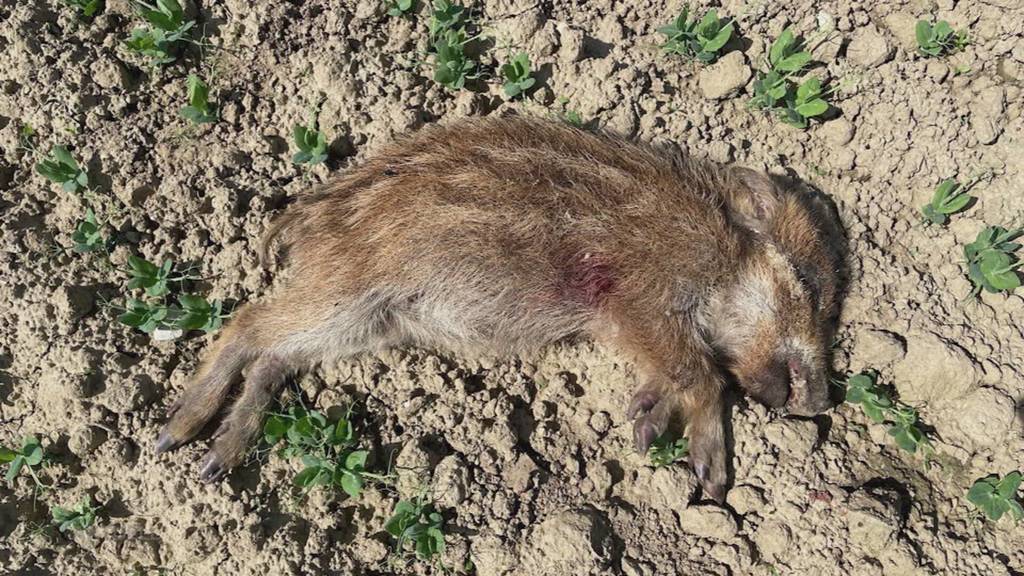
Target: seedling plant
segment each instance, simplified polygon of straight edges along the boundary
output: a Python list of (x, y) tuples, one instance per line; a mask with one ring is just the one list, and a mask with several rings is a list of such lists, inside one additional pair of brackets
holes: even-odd
[(1020, 286), (1020, 278), (1017, 269), (1023, 264), (1017, 258), (1015, 253), (1022, 245), (1015, 241), (1022, 233), (1021, 229), (1007, 230), (999, 226), (983, 228), (975, 241), (964, 246), (964, 254), (968, 270), (968, 277), (974, 287), (969, 297), (978, 296), (982, 290), (992, 293), (1011, 291)]
[(300, 458), (305, 468), (293, 478), (293, 484), (304, 493), (317, 486), (330, 486), (339, 488), (353, 498), (358, 498), (367, 479), (385, 481), (387, 476), (367, 472), (365, 468), (368, 452), (358, 448), (356, 435), (350, 420), (350, 410), (334, 421), (321, 412), (294, 405), (285, 412), (271, 414), (264, 425), (264, 441), (270, 448), (281, 444), (277, 454), (287, 458)]
[(749, 108), (775, 111), (781, 121), (800, 128), (807, 128), (810, 119), (821, 115), (829, 109), (829, 104), (825, 101), (832, 91), (824, 91), (819, 79), (815, 77), (808, 78), (799, 83), (791, 79), (795, 75), (801, 74), (811, 60), (811, 54), (803, 48), (803, 43), (797, 39), (790, 29), (786, 29), (772, 45), (769, 52), (768, 61), (769, 68), (767, 72), (759, 72), (753, 85), (754, 95), (748, 103)]
[(103, 226), (97, 219), (94, 212), (91, 208), (87, 208), (86, 215), (84, 219), (79, 222), (71, 237), (73, 244), (72, 248), (74, 252), (83, 253), (87, 253), (100, 251), (106, 249), (108, 241), (103, 238), (102, 231)]
[(919, 53), (927, 57), (938, 57), (961, 51), (969, 44), (967, 30), (954, 31), (948, 21), (940, 20), (934, 25), (924, 20), (919, 20), (916, 25), (915, 34)]
[(863, 372), (847, 379), (845, 401), (855, 404), (860, 404), (866, 415), (878, 424), (889, 422), (887, 432), (895, 441), (900, 448), (911, 453), (921, 452), (929, 457), (933, 451), (931, 443), (918, 424), (918, 415), (915, 409), (897, 401), (893, 401), (888, 392), (877, 384), (877, 375), (873, 372)]
[(976, 480), (969, 490), (966, 499), (973, 504), (992, 521), (997, 521), (1009, 511), (1011, 517), (1017, 522), (1024, 519), (1024, 510), (1016, 495), (1022, 481), (1022, 476), (1020, 472), (1014, 471), (1001, 478), (995, 474)]
[(413, 0), (391, 0), (387, 14), (393, 17), (401, 17), (408, 13), (412, 9), (414, 2)]
[(150, 25), (143, 27), (136, 27), (126, 42), (128, 49), (150, 59), (151, 65), (156, 66), (168, 64), (176, 60), (180, 41), (190, 41), (187, 37), (189, 31), (194, 25), (195, 21), (185, 21), (184, 10), (177, 0), (155, 0), (155, 4), (150, 4), (141, 0), (135, 0), (141, 16)]
[(729, 40), (733, 32), (734, 27), (732, 21), (720, 20), (715, 9), (709, 10), (701, 20), (689, 20), (689, 6), (684, 6), (682, 13), (670, 24), (659, 28), (658, 32), (666, 36), (667, 40), (661, 47), (664, 52), (694, 58), (705, 63), (712, 63), (720, 56), (719, 52)]
[(66, 4), (78, 10), (83, 17), (89, 18), (96, 14), (103, 6), (103, 0), (63, 0)]
[(947, 178), (937, 186), (930, 202), (922, 207), (921, 211), (926, 221), (933, 224), (942, 225), (948, 222), (949, 216), (963, 210), (969, 203), (974, 198), (965, 192), (971, 185), (961, 186), (955, 179)]
[(211, 123), (216, 122), (217, 118), (216, 109), (209, 103), (209, 87), (204, 81), (194, 74), (190, 74), (187, 79), (187, 95), (189, 104), (180, 110), (180, 114), (195, 124)]
[(520, 52), (500, 68), (504, 79), (503, 90), (506, 96), (511, 99), (523, 94), (535, 84), (536, 80), (532, 77), (531, 68), (529, 57), (525, 52)]
[(22, 470), (26, 471), (32, 479), (37, 490), (50, 487), (41, 481), (36, 472), (38, 467), (43, 463), (44, 452), (40, 442), (35, 436), (26, 436), (23, 440), (20, 449), (16, 450), (0, 446), (0, 464), (7, 464), (7, 471), (4, 479), (9, 483), (13, 482)]
[(304, 164), (310, 166), (324, 162), (328, 157), (326, 135), (318, 129), (318, 111), (314, 109), (308, 125), (296, 124), (293, 128), (293, 141), (299, 150), (292, 158), (294, 164)]
[[(190, 275), (188, 271), (176, 272), (173, 261), (166, 259), (160, 266), (138, 256), (132, 255), (128, 257), (129, 280), (125, 287), (129, 290), (142, 290), (143, 298), (129, 297), (118, 318), (121, 323), (138, 329), (142, 332), (156, 336), (158, 330), (167, 332), (175, 337), (191, 330), (201, 330), (209, 334), (219, 329), (227, 315), (223, 313), (223, 304), (219, 301), (208, 301), (202, 296), (181, 291), (187, 281), (199, 279)], [(177, 304), (168, 304), (172, 283), (178, 287)]]
[(472, 23), (469, 18), (467, 9), (460, 5), (452, 3), (447, 0), (434, 0), (428, 26), (431, 52), (434, 56), (434, 80), (450, 89), (457, 90), (463, 88), (467, 80), (471, 80), (477, 77), (473, 72), (476, 68), (476, 62), (469, 58), (465, 52), (465, 46), (476, 37), (469, 37), (467, 30)]
[(395, 551), (403, 554), (410, 546), (418, 559), (426, 561), (437, 559), (443, 554), (445, 545), (444, 523), (442, 515), (434, 509), (433, 505), (427, 501), (425, 493), (421, 492), (415, 499), (401, 500), (396, 504), (391, 517), (385, 525), (385, 530), (396, 539)]
[(52, 148), (49, 157), (36, 163), (36, 171), (53, 182), (60, 184), (64, 192), (72, 193), (88, 186), (88, 177), (86, 172), (78, 163), (70, 153), (66, 147), (58, 145)]
[(70, 508), (54, 507), (51, 510), (52, 523), (62, 532), (86, 530), (95, 523), (97, 512), (100, 506), (94, 506), (91, 497), (87, 496), (76, 505)]
[(649, 455), (652, 465), (656, 468), (671, 465), (685, 458), (688, 454), (688, 440), (684, 437), (674, 438), (666, 432), (653, 441), (649, 449)]
[(568, 107), (569, 100), (565, 97), (560, 97), (557, 101), (561, 110), (555, 112), (559, 119), (577, 128), (583, 128), (583, 121), (578, 111)]

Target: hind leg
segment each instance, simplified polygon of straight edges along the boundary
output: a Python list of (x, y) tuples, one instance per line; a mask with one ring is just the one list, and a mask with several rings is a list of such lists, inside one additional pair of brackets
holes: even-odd
[(242, 463), (250, 446), (259, 434), (264, 415), (290, 371), (290, 367), (282, 360), (270, 354), (266, 354), (254, 361), (245, 375), (245, 382), (242, 394), (233, 405), (229, 413), (213, 436), (213, 445), (204, 459), (200, 475), (201, 480), (208, 482), (219, 479), (224, 473)]
[(245, 307), (224, 330), (208, 352), (186, 390), (172, 405), (168, 411), (168, 420), (158, 438), (155, 449), (158, 454), (178, 447), (192, 439), (221, 409), (231, 387), (238, 379), (242, 370), (255, 355), (256, 351), (246, 340), (247, 325), (252, 321), (251, 307)]

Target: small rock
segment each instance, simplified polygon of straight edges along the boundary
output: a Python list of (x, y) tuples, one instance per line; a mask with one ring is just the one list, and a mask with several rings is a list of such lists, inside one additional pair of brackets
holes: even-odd
[(941, 83), (945, 80), (949, 73), (949, 66), (943, 62), (936, 60), (931, 60), (926, 67), (926, 74), (934, 83)]
[(136, 374), (129, 380), (108, 383), (108, 388), (97, 397), (97, 402), (105, 406), (114, 413), (125, 414), (135, 411), (153, 402), (157, 396), (156, 385), (148, 375), (142, 374)]
[(727, 502), (739, 515), (744, 515), (750, 512), (756, 512), (761, 510), (765, 504), (765, 500), (762, 491), (755, 487), (747, 485), (743, 485), (735, 487), (727, 493)]
[(519, 494), (525, 493), (531, 486), (531, 477), (539, 470), (537, 466), (529, 456), (525, 454), (521, 454), (515, 463), (511, 466), (505, 469), (504, 476), (504, 482), (511, 488), (514, 493)]
[(784, 454), (791, 454), (798, 457), (803, 457), (809, 455), (816, 445), (818, 436), (817, 427), (812, 421), (802, 420), (778, 419), (770, 423), (764, 427), (764, 437)]
[(574, 576), (584, 574), (604, 573), (609, 563), (609, 556), (612, 548), (611, 531), (606, 518), (599, 511), (588, 509), (568, 510), (549, 517), (536, 526), (528, 537), (521, 557), (522, 569), (519, 573), (528, 574), (544, 574), (550, 576)]
[(622, 498), (637, 507), (648, 506), (663, 510), (684, 510), (689, 504), (689, 499), (697, 487), (697, 479), (687, 467), (681, 466), (667, 466), (654, 469), (645, 467), (638, 469), (633, 483), (625, 482), (619, 484), (619, 488), (625, 488)]
[(106, 89), (111, 89), (116, 87), (122, 89), (127, 89), (130, 84), (130, 78), (126, 67), (119, 61), (107, 58), (100, 58), (92, 63), (90, 67), (90, 77), (100, 87)]
[(94, 451), (105, 439), (105, 433), (91, 426), (83, 426), (74, 431), (68, 440), (68, 449), (75, 455), (80, 458), (84, 458)]
[(1015, 409), (1013, 400), (1002, 392), (991, 388), (980, 388), (967, 395), (950, 407), (942, 421), (950, 421), (959, 433), (975, 447), (990, 447), (1004, 444), (1015, 419)]
[(909, 52), (916, 51), (917, 47), (916, 36), (915, 30), (917, 19), (914, 14), (906, 13), (894, 13), (885, 17), (884, 22), (886, 26), (896, 39), (901, 48)]
[(978, 370), (974, 363), (963, 350), (954, 344), (948, 343), (930, 332), (914, 332), (906, 336), (907, 354), (893, 367), (894, 383), (899, 392), (900, 399), (909, 404), (930, 403), (938, 405), (948, 405), (966, 394), (975, 387), (980, 377)]
[(484, 534), (471, 540), (471, 554), (477, 574), (481, 576), (501, 576), (509, 573), (515, 564), (515, 559), (509, 547), (495, 534)]
[(725, 164), (732, 161), (734, 148), (730, 143), (722, 140), (717, 140), (708, 145), (708, 156), (712, 161)]
[(792, 536), (789, 527), (779, 520), (772, 518), (764, 522), (753, 535), (752, 539), (763, 557), (769, 560), (774, 560), (786, 558), (792, 547)]
[(885, 35), (873, 24), (856, 30), (847, 50), (846, 55), (852, 63), (860, 67), (871, 68), (879, 65), (890, 59), (893, 53), (893, 49)]
[(818, 130), (829, 143), (835, 146), (842, 146), (850, 142), (854, 135), (854, 128), (853, 124), (844, 118), (838, 118), (823, 124)]
[(994, 143), (1002, 132), (1005, 106), (1005, 92), (1001, 86), (992, 86), (981, 91), (975, 99), (971, 109), (971, 126), (980, 143), (988, 145)]
[(710, 506), (694, 506), (681, 511), (679, 515), (680, 526), (684, 531), (702, 538), (717, 540), (727, 540), (733, 538), (737, 532), (737, 524), (731, 515), (725, 510)]
[(869, 329), (857, 333), (852, 357), (862, 366), (883, 366), (900, 360), (906, 355), (906, 344), (893, 333), (882, 330)]
[(699, 87), (705, 98), (712, 99), (723, 99), (745, 86), (751, 77), (752, 73), (746, 63), (744, 55), (738, 50), (727, 54), (714, 64), (701, 70), (698, 80)]
[(465, 464), (458, 455), (450, 455), (441, 460), (434, 470), (433, 476), (434, 480), (433, 487), (434, 501), (443, 507), (454, 508), (465, 499), (469, 483), (469, 472)]
[(599, 411), (590, 416), (589, 423), (590, 427), (599, 434), (603, 435), (611, 428), (611, 419), (609, 414), (604, 411)]

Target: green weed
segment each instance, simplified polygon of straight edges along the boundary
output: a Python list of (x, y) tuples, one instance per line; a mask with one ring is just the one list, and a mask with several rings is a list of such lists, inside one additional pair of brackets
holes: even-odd
[(682, 13), (670, 24), (659, 28), (658, 32), (666, 36), (667, 40), (661, 47), (665, 52), (695, 58), (705, 63), (713, 63), (719, 56), (719, 52), (729, 40), (734, 30), (733, 22), (720, 20), (715, 9), (709, 10), (702, 19), (689, 21), (689, 6), (684, 6)]
[(86, 172), (73, 157), (65, 146), (53, 146), (49, 158), (39, 161), (36, 165), (37, 172), (53, 182), (60, 184), (63, 190), (69, 193), (88, 186), (88, 176)]
[(387, 14), (393, 17), (401, 17), (408, 13), (412, 8), (414, 4), (414, 0), (390, 0), (389, 7)]
[(0, 464), (7, 464), (8, 468), (4, 479), (10, 484), (17, 477), (22, 470), (26, 471), (33, 480), (37, 489), (50, 487), (41, 481), (36, 473), (36, 467), (40, 466), (43, 461), (44, 451), (39, 440), (34, 436), (27, 436), (23, 439), (21, 448), (17, 451), (0, 445)]
[(85, 218), (79, 222), (71, 237), (73, 244), (72, 249), (78, 253), (88, 253), (103, 250), (107, 247), (107, 240), (103, 239), (102, 230), (103, 226), (97, 219), (94, 212), (91, 208), (87, 208)]
[(94, 16), (104, 5), (104, 0), (62, 0), (68, 5), (78, 10), (82, 16), (87, 18)]
[(973, 198), (966, 193), (966, 187), (960, 185), (955, 179), (947, 178), (937, 186), (930, 202), (922, 207), (921, 211), (925, 219), (933, 224), (942, 225), (946, 223), (951, 215), (963, 210)]
[(119, 322), (148, 334), (158, 330), (165, 330), (186, 332), (199, 329), (210, 334), (219, 329), (227, 315), (222, 312), (223, 305), (221, 301), (208, 301), (202, 296), (182, 292), (177, 295), (177, 304), (167, 304), (167, 298), (171, 292), (171, 284), (175, 283), (181, 290), (186, 281), (197, 279), (184, 272), (176, 272), (172, 261), (166, 258), (160, 266), (132, 254), (128, 259), (128, 270), (129, 280), (125, 287), (129, 290), (142, 289), (148, 299), (128, 298), (125, 306), (120, 308)]
[(183, 7), (175, 0), (155, 0), (155, 5), (139, 0), (135, 0), (139, 13), (148, 23), (149, 27), (136, 27), (126, 42), (128, 49), (150, 59), (151, 65), (156, 66), (168, 64), (176, 60), (180, 41), (187, 41), (188, 32), (195, 25), (194, 21), (185, 21)]
[(529, 57), (525, 52), (520, 52), (500, 68), (504, 79), (503, 90), (506, 96), (511, 99), (523, 94), (535, 84), (536, 80), (532, 77), (531, 68)]
[(291, 406), (287, 412), (271, 414), (265, 422), (263, 431), (266, 444), (272, 447), (283, 441), (283, 445), (278, 451), (279, 455), (288, 458), (300, 458), (305, 468), (293, 478), (293, 484), (304, 492), (321, 485), (338, 487), (351, 497), (358, 498), (367, 479), (386, 480), (385, 476), (370, 473), (364, 470), (369, 451), (357, 449), (357, 441), (353, 427), (349, 420), (350, 412), (335, 420), (331, 420), (321, 412), (308, 410), (300, 406)]
[(855, 404), (860, 404), (865, 413), (876, 423), (889, 422), (888, 434), (893, 437), (900, 448), (911, 453), (921, 452), (928, 458), (933, 452), (931, 443), (918, 424), (918, 414), (914, 408), (893, 400), (886, 390), (877, 385), (877, 375), (873, 372), (863, 372), (847, 378), (845, 401)]
[(217, 118), (215, 109), (209, 102), (209, 87), (196, 75), (190, 74), (187, 79), (187, 95), (189, 104), (180, 110), (180, 114), (195, 124), (210, 123), (216, 122)]
[(976, 480), (967, 493), (967, 500), (976, 506), (992, 521), (997, 521), (1008, 511), (1015, 521), (1024, 520), (1024, 511), (1016, 495), (1022, 480), (1021, 472), (1014, 471), (1001, 478), (995, 474)]
[(969, 44), (967, 30), (954, 31), (948, 21), (942, 20), (933, 25), (926, 20), (919, 20), (916, 25), (915, 34), (919, 53), (928, 57), (937, 57), (961, 51)]
[(556, 113), (559, 119), (577, 128), (583, 128), (583, 121), (578, 111), (568, 108), (569, 99), (565, 97), (559, 97), (557, 101), (560, 109)]
[(688, 454), (688, 440), (684, 437), (674, 438), (666, 432), (653, 441), (649, 449), (649, 455), (652, 465), (657, 468), (671, 465), (685, 458)]
[(317, 123), (314, 118), (308, 127), (297, 123), (293, 128), (293, 140), (299, 151), (292, 158), (293, 163), (298, 164), (314, 165), (321, 163), (327, 159), (327, 142), (325, 134), (317, 129)]
[(465, 52), (465, 46), (475, 38), (470, 38), (467, 31), (471, 23), (466, 7), (452, 3), (447, 0), (434, 0), (428, 25), (431, 51), (434, 55), (434, 70), (433, 77), (435, 81), (450, 89), (457, 90), (463, 88), (467, 80), (477, 78), (473, 72), (476, 68), (476, 62), (469, 58)]
[(429, 36), (432, 43), (443, 36), (447, 31), (456, 31), (460, 30), (464, 31), (467, 24), (467, 11), (463, 6), (444, 0), (435, 0), (432, 5), (431, 15), (428, 24)]
[(968, 277), (973, 286), (970, 296), (977, 296), (984, 290), (991, 293), (997, 293), (1001, 291), (1011, 291), (1020, 286), (1020, 278), (1017, 270), (1022, 264), (1014, 254), (1022, 245), (1013, 241), (1021, 235), (1022, 229), (1007, 230), (1000, 227), (989, 226), (980, 231), (975, 241), (963, 247), (968, 271)]
[(53, 507), (51, 511), (52, 523), (58, 527), (61, 532), (84, 530), (92, 526), (95, 522), (96, 518), (96, 514), (100, 507), (93, 505), (91, 497), (87, 496), (75, 506), (71, 508)]
[(385, 530), (396, 539), (396, 551), (403, 553), (410, 545), (420, 560), (432, 560), (444, 553), (445, 539), (443, 518), (426, 499), (426, 495), (422, 493), (414, 499), (397, 501), (392, 515), (385, 525)]
[(830, 108), (825, 98), (832, 92), (823, 90), (820, 80), (812, 77), (798, 83), (790, 78), (795, 75), (800, 74), (811, 61), (811, 53), (803, 49), (803, 42), (797, 39), (790, 29), (786, 29), (772, 45), (769, 51), (767, 71), (759, 71), (753, 85), (754, 95), (748, 103), (749, 108), (764, 110), (774, 110), (781, 121), (800, 128), (807, 128), (810, 119), (822, 115)]

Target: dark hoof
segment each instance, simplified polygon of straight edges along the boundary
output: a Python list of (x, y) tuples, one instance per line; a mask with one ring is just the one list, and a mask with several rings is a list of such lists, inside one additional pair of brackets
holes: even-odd
[(707, 465), (701, 462), (695, 462), (693, 466), (693, 470), (699, 481), (705, 494), (719, 504), (724, 504), (726, 493), (726, 489), (724, 485), (711, 479), (711, 471)]
[(161, 454), (172, 450), (178, 447), (180, 443), (171, 435), (169, 431), (165, 428), (160, 434), (155, 445), (155, 450), (156, 454)]
[(200, 475), (200, 480), (205, 483), (210, 483), (218, 480), (223, 476), (226, 471), (220, 459), (215, 452), (209, 452), (204, 459), (203, 466)]
[(645, 417), (634, 421), (634, 439), (636, 450), (641, 454), (645, 454), (653, 441), (661, 435), (662, 431), (653, 421)]
[(634, 394), (627, 409), (627, 418), (633, 419), (640, 415), (649, 411), (660, 401), (660, 394), (652, 390), (646, 389), (641, 389)]

